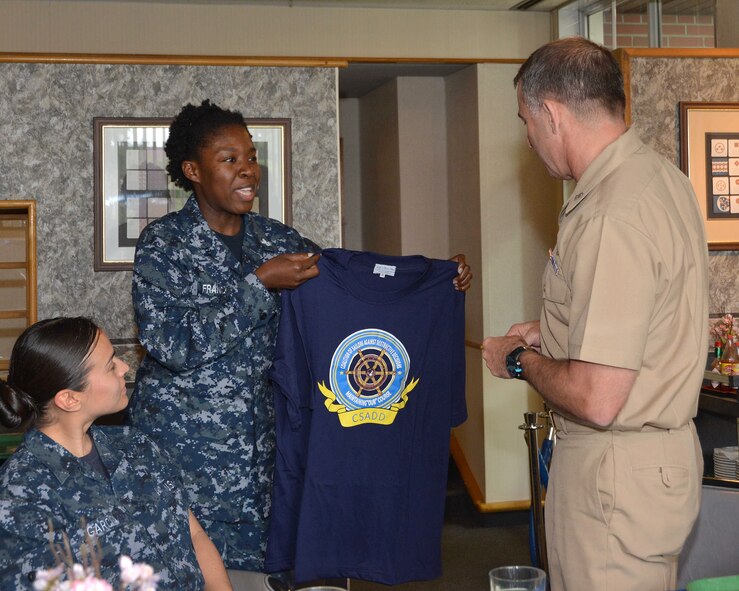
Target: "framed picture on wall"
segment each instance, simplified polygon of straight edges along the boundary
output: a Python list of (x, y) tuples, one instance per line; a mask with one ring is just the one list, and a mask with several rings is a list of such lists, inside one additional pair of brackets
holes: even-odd
[(695, 102), (680, 102), (680, 168), (689, 178), (696, 194), (703, 217), (709, 250), (739, 250), (739, 103)]
[[(143, 228), (156, 219), (183, 207), (189, 196), (188, 192), (174, 185), (166, 171), (168, 161), (164, 149), (172, 118), (114, 118), (96, 117), (93, 122), (94, 208), (95, 216), (94, 239), (94, 270), (99, 271), (132, 270), (136, 243)], [(261, 174), (259, 193), (252, 210), (285, 223), (291, 224), (291, 140), (289, 119), (246, 119), (255, 145)]]

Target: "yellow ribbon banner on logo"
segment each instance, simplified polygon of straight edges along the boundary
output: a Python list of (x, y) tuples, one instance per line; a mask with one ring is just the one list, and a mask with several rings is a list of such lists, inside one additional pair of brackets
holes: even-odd
[(380, 407), (353, 410), (349, 410), (343, 405), (336, 402), (336, 396), (322, 381), (317, 384), (319, 389), (326, 399), (324, 403), (327, 409), (331, 412), (336, 413), (342, 426), (347, 428), (363, 424), (375, 424), (388, 425), (392, 424), (399, 410), (403, 409), (408, 401), (407, 394), (415, 388), (420, 379), (415, 378), (411, 380), (401, 394), (401, 398), (398, 402), (393, 404), (386, 408)]

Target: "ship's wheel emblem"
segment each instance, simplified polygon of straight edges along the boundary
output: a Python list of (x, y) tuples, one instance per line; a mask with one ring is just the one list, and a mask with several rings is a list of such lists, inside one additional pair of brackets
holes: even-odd
[(342, 426), (354, 426), (362, 423), (373, 422), (381, 424), (391, 424), (397, 411), (403, 408), (407, 401), (407, 395), (419, 381), (414, 379), (406, 385), (410, 363), (409, 356), (402, 342), (389, 332), (378, 329), (364, 329), (351, 334), (342, 341), (333, 354), (329, 371), (330, 390), (322, 381), (317, 385), (326, 398), (326, 409), (339, 413)]
[(372, 396), (381, 395), (384, 389), (396, 374), (385, 349), (380, 349), (379, 352), (371, 350), (367, 351), (358, 350), (358, 355), (352, 359), (353, 367), (346, 371), (351, 388), (360, 396)]

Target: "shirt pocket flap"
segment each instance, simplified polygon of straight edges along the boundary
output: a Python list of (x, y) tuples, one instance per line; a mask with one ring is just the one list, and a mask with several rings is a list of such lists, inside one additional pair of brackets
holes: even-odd
[(549, 269), (548, 268), (543, 280), (543, 297), (544, 299), (555, 303), (562, 304), (566, 302), (568, 293), (568, 287), (564, 279), (558, 274)]

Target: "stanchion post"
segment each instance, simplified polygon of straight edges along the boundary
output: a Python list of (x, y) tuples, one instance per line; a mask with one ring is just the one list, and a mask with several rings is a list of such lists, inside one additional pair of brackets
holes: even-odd
[(537, 423), (537, 413), (531, 412), (524, 412), (524, 424), (518, 427), (524, 431), (524, 435), (529, 451), (529, 468), (531, 495), (531, 506), (533, 514), (534, 533), (538, 567), (548, 572), (544, 519), (542, 487), (540, 477), (538, 430), (545, 427)]

